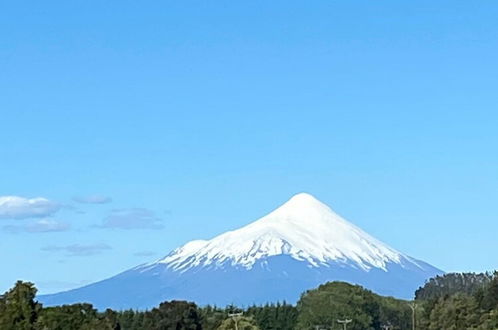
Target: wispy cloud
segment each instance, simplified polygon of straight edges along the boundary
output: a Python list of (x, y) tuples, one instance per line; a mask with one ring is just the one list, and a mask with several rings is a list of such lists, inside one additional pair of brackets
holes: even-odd
[(13, 233), (25, 232), (32, 233), (60, 232), (67, 231), (70, 229), (70, 225), (67, 223), (54, 220), (50, 219), (42, 219), (35, 222), (23, 225), (12, 225), (4, 226), (2, 230)]
[(98, 243), (94, 244), (75, 244), (64, 246), (58, 246), (52, 245), (43, 247), (41, 250), (48, 252), (65, 252), (69, 256), (89, 256), (98, 254), (108, 250), (113, 249), (109, 245), (102, 243)]
[(141, 208), (135, 208), (131, 209), (121, 209), (112, 211), (112, 213), (103, 220), (103, 224), (99, 227), (104, 228), (129, 229), (159, 229), (163, 228), (160, 218), (156, 217), (155, 213), (149, 210)]
[(107, 196), (99, 195), (88, 195), (86, 196), (77, 196), (73, 197), (73, 200), (79, 203), (90, 204), (103, 204), (112, 202), (112, 198)]
[(22, 219), (40, 217), (46, 217), (52, 215), (62, 207), (57, 203), (41, 197), (31, 199), (17, 196), (0, 196), (0, 219)]

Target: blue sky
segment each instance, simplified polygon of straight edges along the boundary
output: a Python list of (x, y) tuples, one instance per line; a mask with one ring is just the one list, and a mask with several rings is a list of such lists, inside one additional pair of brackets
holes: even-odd
[(18, 279), (33, 280), (43, 293), (62, 290), (107, 277), (138, 264), (159, 258), (187, 240), (211, 237), (257, 219), (300, 191), (311, 193), (358, 226), (397, 249), (448, 271), (482, 271), (497, 268), (498, 196), (498, 60), (498, 7), (495, 1), (380, 1), (224, 1), (212, 2), (190, 1), (88, 1), (4, 2), (0, 5), (0, 174), (0, 196), (17, 196), (9, 208), (0, 208), (0, 291), (6, 290)]

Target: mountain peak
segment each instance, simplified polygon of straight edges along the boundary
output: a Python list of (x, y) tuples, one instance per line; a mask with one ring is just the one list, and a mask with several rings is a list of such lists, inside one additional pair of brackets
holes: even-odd
[(339, 216), (328, 206), (309, 193), (299, 193), (290, 198), (290, 199), (272, 212), (247, 226), (253, 226), (261, 222), (266, 223), (271, 223), (287, 232), (293, 230), (298, 231), (302, 231), (304, 226), (308, 230), (314, 231), (318, 235), (322, 227), (330, 228), (336, 228), (346, 224), (354, 228), (354, 226)]
[(400, 253), (374, 238), (336, 214), (326, 205), (308, 193), (299, 193), (271, 213), (239, 229), (227, 232), (207, 241), (200, 241), (190, 242), (176, 250), (157, 262), (167, 264), (175, 270), (187, 270), (193, 267), (204, 266), (223, 267), (224, 264), (239, 265), (246, 268), (251, 268), (256, 262), (268, 257), (279, 255), (288, 255), (294, 259), (307, 262), (311, 267), (316, 267), (334, 262), (349, 264), (367, 270), (373, 267), (384, 269), (388, 262), (399, 262), (404, 257)]
[(317, 198), (310, 194), (305, 192), (301, 192), (301, 193), (296, 194), (289, 199), (289, 202), (319, 202)]
[(313, 209), (328, 208), (328, 206), (323, 203), (316, 198), (312, 195), (308, 193), (303, 192), (297, 194), (293, 196), (276, 210), (281, 209), (287, 210), (287, 209), (291, 212), (297, 209), (308, 210)]

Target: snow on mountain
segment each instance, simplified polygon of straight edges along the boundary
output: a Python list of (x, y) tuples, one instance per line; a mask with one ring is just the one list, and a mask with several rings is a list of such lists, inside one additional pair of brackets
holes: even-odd
[(336, 280), (359, 284), (380, 294), (412, 299), (414, 291), (428, 279), (444, 272), (424, 262), (406, 256), (371, 236), (333, 212), (330, 208), (309, 194), (301, 193), (293, 197), (283, 205), (264, 217), (239, 229), (222, 234), (210, 240), (194, 240), (176, 249), (165, 257), (154, 262), (138, 266), (105, 280), (76, 289), (50, 295), (40, 296), (39, 300), (47, 306), (80, 302), (90, 302), (100, 309), (110, 308), (121, 309), (135, 308), (140, 309), (153, 307), (166, 300), (179, 299), (190, 300), (200, 304), (214, 304), (220, 306), (230, 304), (247, 305), (286, 300), (294, 304), (303, 292), (328, 281)]
[(175, 270), (185, 271), (196, 266), (221, 265), (228, 261), (233, 265), (237, 264), (250, 269), (258, 259), (283, 254), (289, 255), (296, 260), (304, 260), (315, 267), (326, 264), (331, 261), (353, 262), (359, 267), (366, 270), (374, 267), (386, 270), (386, 262), (393, 262), (400, 263), (402, 254), (386, 245), (345, 220), (334, 212), (327, 206), (309, 194), (302, 193), (294, 196), (286, 203), (274, 211), (260, 219), (238, 230), (227, 232), (208, 241), (191, 241), (157, 262), (167, 264)]

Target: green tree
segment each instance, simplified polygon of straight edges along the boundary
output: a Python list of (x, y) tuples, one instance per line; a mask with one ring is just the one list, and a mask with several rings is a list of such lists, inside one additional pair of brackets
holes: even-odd
[(380, 308), (379, 321), (380, 319), (380, 325), (389, 325), (395, 329), (411, 329), (412, 323), (411, 318), (412, 314), (412, 310), (409, 306), (407, 301), (397, 299), (390, 297), (378, 297), (379, 304)]
[(464, 293), (470, 295), (487, 286), (493, 278), (492, 273), (449, 273), (437, 276), (428, 280), (423, 287), (420, 287), (415, 293), (416, 300), (424, 300), (437, 299), (442, 297), (459, 293)]
[(225, 319), (218, 328), (218, 330), (236, 330), (234, 329), (243, 330), (259, 330), (259, 328), (253, 318), (242, 316), (238, 317)]
[(260, 329), (267, 330), (294, 329), (297, 321), (297, 308), (284, 302), (285, 303), (267, 304), (263, 306), (250, 306), (245, 312), (245, 314), (254, 318)]
[[(135, 324), (135, 320), (138, 319), (137, 313), (130, 309), (129, 310), (125, 310), (117, 313), (117, 318), (120, 325), (122, 329), (129, 330), (139, 329), (139, 324)], [(144, 313), (139, 313), (142, 314)]]
[(152, 309), (148, 316), (154, 321), (153, 327), (146, 329), (163, 330), (202, 330), (201, 321), (197, 308), (197, 306), (193, 303), (182, 301), (173, 301), (169, 302), (165, 302), (160, 304), (158, 308)]
[(121, 326), (119, 321), (118, 318), (118, 314), (114, 311), (110, 309), (106, 309), (105, 313), (104, 311), (102, 326), (107, 330), (121, 330)]
[(371, 292), (359, 286), (341, 282), (331, 282), (320, 286), (318, 289), (308, 291), (303, 295), (298, 303), (299, 314), (296, 329), (301, 330), (312, 329), (317, 325), (321, 325), (329, 327), (336, 327), (338, 319), (353, 319), (352, 323), (349, 324), (348, 329), (359, 330), (375, 329), (379, 327), (380, 319), (380, 307), (375, 295)]
[(227, 313), (222, 309), (208, 305), (200, 310), (200, 314), (202, 327), (203, 330), (216, 330), (226, 318)]
[(481, 330), (498, 329), (498, 310), (493, 310), (483, 315), (480, 320), (480, 325), (475, 329)]
[(35, 329), (35, 325), (41, 308), (40, 304), (34, 300), (37, 290), (32, 283), (28, 282), (18, 281), (13, 288), (4, 294), (0, 299), (0, 329), (5, 330), (30, 330)]
[(473, 328), (479, 324), (479, 320), (477, 308), (477, 305), (473, 297), (465, 294), (457, 294), (440, 299), (434, 307), (430, 315), (429, 330), (436, 330), (445, 329), (452, 330), (464, 330)]
[(42, 330), (91, 330), (95, 329), (110, 330), (114, 330), (114, 328), (106, 325), (105, 318), (106, 317), (100, 318), (96, 309), (90, 304), (83, 303), (83, 304), (66, 305), (44, 308), (41, 312), (37, 324), (37, 329)]
[(487, 286), (476, 294), (476, 298), (478, 302), (480, 308), (486, 311), (489, 311), (493, 309), (498, 308), (498, 271), (493, 278)]

